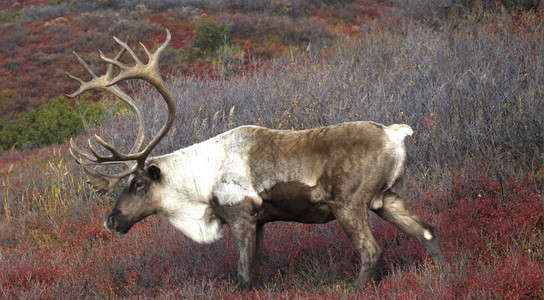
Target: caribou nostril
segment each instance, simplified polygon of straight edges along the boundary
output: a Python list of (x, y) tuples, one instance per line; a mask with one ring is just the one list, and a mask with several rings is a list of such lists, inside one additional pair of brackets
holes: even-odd
[(111, 229), (115, 228), (116, 222), (114, 217), (110, 215), (110, 216), (107, 217), (106, 220), (105, 224), (107, 228)]

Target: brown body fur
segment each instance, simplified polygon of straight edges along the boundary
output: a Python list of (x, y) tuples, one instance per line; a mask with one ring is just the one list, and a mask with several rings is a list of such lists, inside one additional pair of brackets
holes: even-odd
[(231, 206), (220, 205), (217, 198), (212, 203), (212, 207), (223, 222), (231, 227), (239, 250), (239, 277), (242, 287), (249, 288), (256, 280), (262, 246), (263, 225), (272, 221), (294, 221), (308, 223), (323, 223), (337, 219), (350, 239), (361, 254), (361, 270), (355, 286), (360, 288), (379, 262), (382, 252), (372, 235), (368, 222), (368, 215), (370, 210), (422, 242), (437, 262), (444, 261), (444, 256), (435, 230), (407, 208), (402, 197), (402, 172), (395, 172), (394, 167), (403, 167), (405, 157), (399, 157), (397, 151), (405, 151), (392, 146), (384, 125), (371, 122), (354, 122), (302, 131), (280, 131), (254, 127), (246, 128), (251, 146), (248, 161), (253, 188), (259, 192), (260, 199), (248, 197), (241, 203)]

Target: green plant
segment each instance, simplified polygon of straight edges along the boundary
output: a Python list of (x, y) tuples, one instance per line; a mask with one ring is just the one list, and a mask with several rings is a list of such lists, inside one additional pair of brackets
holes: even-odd
[(22, 145), (40, 146), (64, 142), (69, 137), (81, 132), (84, 128), (81, 120), (70, 104), (63, 98), (59, 97), (51, 100), (43, 106), (37, 109), (31, 109), (24, 117), (24, 128), (21, 134), (21, 139)]
[(106, 107), (110, 102), (105, 101), (99, 102), (95, 102), (86, 100), (76, 102), (76, 111), (80, 116), (85, 124), (92, 127), (99, 125), (104, 119), (104, 114)]
[(16, 21), (16, 20), (20, 19), (21, 15), (18, 11), (6, 10), (8, 11), (0, 11), (0, 23), (4, 23)]
[(219, 23), (212, 19), (206, 19), (196, 27), (196, 31), (195, 46), (205, 53), (209, 53), (213, 52), (223, 45), (227, 45), (231, 43), (231, 34), (230, 29), (226, 24)]
[(183, 60), (189, 62), (193, 62), (197, 60), (200, 56), (200, 52), (198, 48), (190, 46), (186, 47), (181, 50), (181, 56)]
[[(19, 149), (41, 146), (57, 143), (61, 143), (71, 136), (81, 133), (83, 130), (83, 124), (79, 115), (72, 107), (70, 103), (60, 96), (51, 100), (46, 104), (36, 109), (32, 109), (23, 114), (17, 113), (11, 113), (4, 116), (0, 122), (0, 148), (7, 150), (12, 148)], [(83, 115), (95, 125), (100, 121), (100, 111), (98, 107), (91, 103), (85, 103), (79, 105)]]
[(13, 112), (9, 112), (0, 118), (0, 149), (8, 150), (15, 147), (19, 149), (20, 145), (17, 147), (18, 142), (20, 134), (19, 134), (22, 130), (22, 124), (21, 120), (22, 116), (21, 113)]

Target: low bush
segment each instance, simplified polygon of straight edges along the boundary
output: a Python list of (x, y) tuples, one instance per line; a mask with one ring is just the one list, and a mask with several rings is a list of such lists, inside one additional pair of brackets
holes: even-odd
[(70, 11), (66, 3), (61, 3), (63, 4), (48, 6), (32, 7), (22, 10), (21, 14), (21, 18), (23, 21), (44, 20), (48, 20), (56, 18), (65, 15)]
[(21, 134), (21, 145), (42, 146), (57, 143), (61, 143), (65, 141), (67, 137), (73, 136), (81, 132), (83, 128), (82, 122), (69, 103), (63, 98), (56, 98), (51, 100), (43, 106), (37, 109), (32, 109), (25, 114), (23, 120), (23, 130)]
[(87, 128), (96, 126), (104, 119), (104, 112), (103, 103), (95, 103), (88, 101), (79, 101), (75, 110), (70, 103), (63, 98), (56, 98), (51, 100), (46, 104), (42, 106), (24, 113), (10, 113), (0, 118), (0, 149), (4, 150), (21, 149), (44, 146), (63, 142), (70, 137), (77, 135), (83, 132), (84, 126), (84, 121)]
[(211, 53), (223, 46), (231, 44), (231, 33), (230, 29), (227, 25), (220, 23), (208, 18), (199, 23), (196, 27), (196, 35), (194, 45), (201, 51), (205, 53)]
[(3, 23), (16, 21), (20, 19), (21, 18), (21, 14), (17, 11), (8, 10), (6, 11), (0, 11), (0, 23)]
[(301, 16), (297, 18), (292, 18), (284, 16), (262, 14), (257, 16), (247, 15), (236, 15), (231, 17), (226, 20), (231, 27), (233, 32), (239, 37), (256, 39), (264, 42), (272, 36), (276, 36), (281, 44), (296, 46), (305, 46), (312, 41), (315, 43), (324, 43), (334, 41), (338, 36), (328, 28), (327, 24), (317, 18), (310, 16)]

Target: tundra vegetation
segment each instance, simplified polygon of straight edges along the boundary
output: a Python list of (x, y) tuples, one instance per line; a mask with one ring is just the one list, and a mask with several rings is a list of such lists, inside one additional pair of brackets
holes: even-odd
[[(164, 55), (162, 71), (178, 109), (173, 129), (154, 150), (155, 155), (167, 153), (247, 123), (282, 129), (301, 129), (356, 120), (371, 120), (386, 124), (407, 123), (416, 131), (407, 142), (406, 194), (412, 209), (439, 229), (445, 254), (450, 264), (449, 275), (437, 269), (420, 243), (371, 214), (372, 232), (384, 250), (381, 272), (358, 293), (352, 290), (360, 258), (337, 222), (318, 225), (279, 223), (266, 225), (261, 284), (245, 295), (236, 288), (236, 248), (228, 230), (225, 239), (210, 245), (193, 243), (165, 222), (153, 217), (135, 226), (126, 238), (116, 238), (103, 228), (103, 217), (111, 208), (112, 198), (98, 196), (85, 185), (83, 175), (68, 156), (68, 142), (34, 149), (31, 142), (4, 147), (0, 162), (0, 295), (4, 298), (273, 298), (277, 299), (361, 297), (368, 299), (504, 298), (527, 299), (542, 297), (543, 282), (542, 127), (543, 104), (542, 7), (476, 5), (470, 9), (461, 5), (430, 14), (409, 1), (390, 3), (323, 1), (307, 10), (305, 1), (264, 1), (214, 1), (185, 1), (182, 7), (173, 7), (169, 1), (152, 1), (152, 6), (141, 6), (131, 11), (146, 18), (101, 26), (115, 14), (128, 10), (125, 1), (64, 1), (17, 10), (2, 7), (2, 39), (0, 75), (25, 81), (22, 87), (2, 85), (0, 102), (2, 117), (43, 113), (46, 124), (51, 110), (30, 113), (24, 110), (46, 101), (40, 97), (54, 98), (74, 89), (61, 71), (77, 72), (71, 50), (83, 54), (98, 48), (112, 54), (117, 45), (110, 37), (131, 35), (128, 43), (161, 41), (165, 26), (172, 30), (174, 50)], [(80, 144), (95, 132), (121, 149), (129, 150), (137, 130), (136, 117), (114, 99), (101, 99), (86, 115), (85, 134), (76, 138)], [(128, 85), (141, 106), (150, 136), (160, 128), (167, 116), (165, 107), (156, 91), (135, 81)], [(218, 23), (201, 27), (224, 33), (223, 44), (208, 48), (196, 43), (196, 24)], [(87, 28), (89, 36), (79, 36), (77, 46), (68, 46), (66, 37), (75, 37)], [(67, 111), (62, 100), (54, 101), (51, 109)], [(55, 69), (38, 68), (36, 62), (48, 61)], [(16, 123), (0, 121), (0, 131)], [(100, 94), (83, 100), (100, 100)]]

